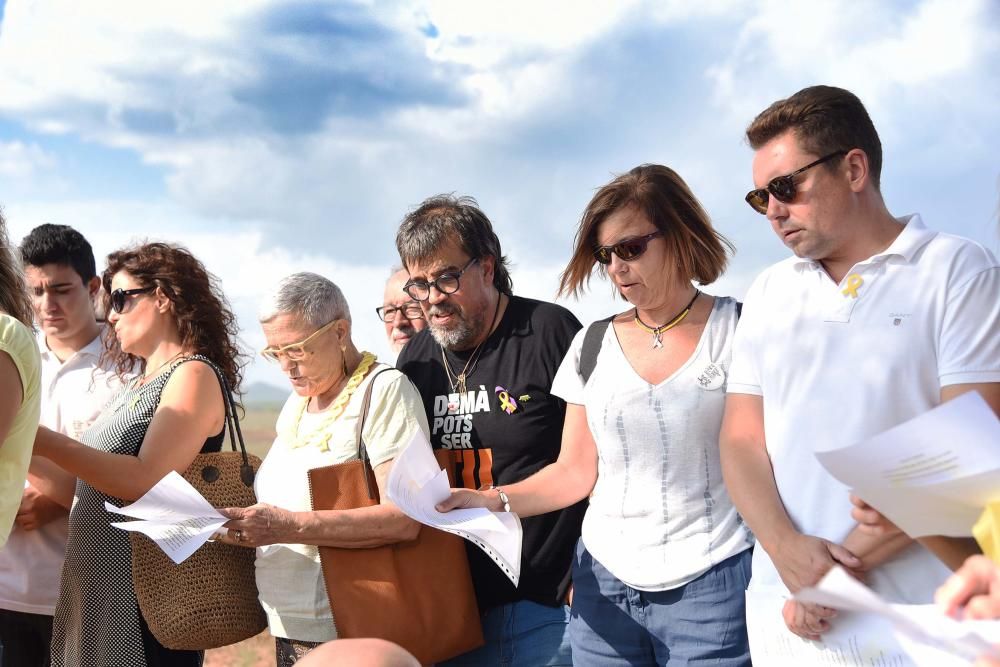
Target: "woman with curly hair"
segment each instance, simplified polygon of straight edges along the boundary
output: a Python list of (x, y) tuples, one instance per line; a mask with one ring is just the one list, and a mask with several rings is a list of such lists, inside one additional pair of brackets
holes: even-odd
[(33, 319), (30, 302), (21, 270), (9, 248), (4, 218), (0, 213), (0, 548), (5, 544), (19, 507), (32, 449), (32, 443), (40, 412), (40, 357), (32, 332)]
[(201, 665), (202, 652), (168, 650), (159, 644), (146, 625), (138, 607), (132, 582), (130, 546), (127, 533), (109, 525), (115, 519), (105, 509), (105, 500), (119, 507), (142, 496), (170, 471), (184, 472), (199, 453), (220, 450), (225, 418), (224, 402), (216, 368), (235, 391), (241, 382), (240, 353), (236, 344), (237, 324), (216, 280), (187, 249), (161, 243), (149, 243), (110, 254), (103, 278), (105, 309), (114, 334), (106, 352), (123, 375), (134, 368), (141, 373), (127, 382), (80, 441), (40, 428), (34, 450), (77, 476), (76, 501), (70, 513), (68, 542), (59, 598), (54, 617), (51, 664), (55, 666), (119, 665)]

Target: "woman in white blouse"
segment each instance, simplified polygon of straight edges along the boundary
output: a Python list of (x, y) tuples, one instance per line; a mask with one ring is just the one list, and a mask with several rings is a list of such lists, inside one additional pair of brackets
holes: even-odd
[(614, 179), (596, 193), (582, 216), (572, 257), (561, 279), (561, 293), (578, 293), (590, 279), (595, 267), (632, 306), (608, 321), (595, 323), (594, 343), (583, 347), (588, 328), (578, 334), (555, 378), (551, 392), (568, 401), (559, 460), (523, 481), (500, 489), (458, 490), (438, 509), (477, 506), (529, 516), (561, 508), (591, 496), (573, 569), (573, 601), (570, 628), (574, 665), (671, 665), (691, 662), (732, 666), (749, 664), (744, 602), (753, 539), (727, 495), (721, 474), (718, 447), (731, 342), (738, 318), (736, 300), (702, 294), (692, 283), (711, 284), (723, 273), (731, 245), (711, 227), (710, 219), (682, 179), (671, 168), (644, 164)]

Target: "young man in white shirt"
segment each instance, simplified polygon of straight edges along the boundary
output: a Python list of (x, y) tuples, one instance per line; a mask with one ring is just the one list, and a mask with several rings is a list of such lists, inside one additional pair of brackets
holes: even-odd
[[(104, 343), (103, 328), (95, 317), (94, 300), (100, 287), (91, 246), (79, 232), (67, 226), (46, 224), (33, 229), (22, 242), (21, 254), (39, 333), (38, 340), (42, 361), (42, 401), (41, 424), (78, 439), (121, 384), (114, 372), (99, 366)], [(74, 497), (75, 479), (42, 458), (34, 458), (15, 523), (6, 548), (0, 551), (0, 643), (2, 647), (2, 667), (48, 666), (52, 618), (56, 602), (67, 533), (67, 514)]]
[[(847, 90), (814, 85), (772, 105), (751, 123), (746, 136), (755, 153), (753, 167), (754, 190), (747, 195), (748, 204), (768, 219), (775, 233), (796, 255), (762, 272), (748, 291), (741, 322), (736, 334), (721, 441), (724, 476), (733, 501), (758, 539), (749, 590), (786, 596), (814, 583), (835, 563), (866, 573), (869, 584), (894, 602), (928, 602), (947, 572), (931, 553), (897, 531), (874, 537), (852, 521), (848, 490), (822, 468), (813, 452), (857, 442), (907, 420), (966, 391), (977, 390), (1000, 413), (1000, 269), (990, 251), (971, 241), (927, 229), (917, 214), (896, 218), (888, 211), (880, 193), (881, 143), (862, 102)], [(831, 627), (833, 610), (786, 601), (781, 612), (790, 631), (815, 640)]]

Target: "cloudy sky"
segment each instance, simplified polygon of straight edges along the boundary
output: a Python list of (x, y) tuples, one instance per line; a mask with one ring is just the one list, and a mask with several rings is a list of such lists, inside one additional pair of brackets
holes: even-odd
[[(378, 2), (150, 1), (0, 0), (0, 198), (15, 241), (43, 221), (73, 225), (89, 237), (100, 255), (139, 238), (185, 243), (219, 276), (244, 326), (244, 342), (252, 349), (264, 345), (254, 317), (256, 295), (279, 277), (297, 270), (317, 270), (342, 286), (352, 307), (356, 342), (386, 358), (389, 352), (374, 312), (395, 253), (392, 239), (402, 215), (429, 195), (451, 191), (475, 196), (491, 219), (514, 266), (515, 293), (552, 300), (582, 209), (598, 185), (642, 162), (659, 162), (677, 169), (701, 199), (718, 227), (739, 248), (728, 275), (707, 291), (742, 296), (754, 274), (788, 253), (742, 198), (751, 185), (750, 154), (741, 131), (759, 110), (809, 84), (824, 83), (850, 88), (866, 103), (884, 143), (883, 194), (895, 215), (919, 211), (931, 227), (973, 238), (997, 251), (1000, 180), (1000, 3), (990, 0), (751, 2), (725, 1)], [(585, 322), (619, 310), (607, 285), (595, 280), (586, 299), (564, 302)], [(256, 362), (249, 379), (284, 384), (279, 372)]]

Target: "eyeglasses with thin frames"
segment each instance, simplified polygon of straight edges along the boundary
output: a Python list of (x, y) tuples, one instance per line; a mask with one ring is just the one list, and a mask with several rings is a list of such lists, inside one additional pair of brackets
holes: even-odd
[(758, 213), (766, 215), (768, 207), (769, 198), (772, 194), (778, 201), (788, 204), (794, 200), (797, 193), (794, 177), (816, 166), (826, 162), (838, 156), (846, 154), (848, 151), (840, 150), (824, 156), (789, 174), (773, 178), (765, 187), (750, 191), (745, 198), (748, 204)]
[(445, 272), (430, 282), (421, 280), (410, 280), (403, 287), (403, 291), (414, 300), (420, 302), (429, 300), (431, 286), (435, 287), (441, 294), (452, 294), (460, 289), (460, 278), (473, 263), (477, 262), (479, 258), (471, 258), (462, 269), (456, 272)]
[(323, 333), (331, 328), (339, 319), (334, 319), (329, 322), (301, 341), (278, 347), (267, 347), (259, 353), (266, 359), (272, 362), (280, 362), (281, 358), (285, 357), (292, 361), (299, 361), (305, 358), (307, 351), (306, 346), (312, 341)]
[(157, 286), (149, 286), (147, 287), (137, 288), (124, 290), (120, 288), (113, 290), (110, 294), (110, 304), (113, 311), (120, 314), (124, 310), (127, 297), (136, 295), (149, 293), (155, 290)]
[(375, 309), (380, 320), (389, 323), (393, 322), (397, 313), (401, 313), (404, 318), (408, 320), (423, 319), (423, 312), (418, 303), (409, 303), (401, 307), (389, 306), (380, 306)]
[(658, 230), (647, 235), (623, 240), (615, 244), (606, 246), (599, 246), (594, 249), (593, 254), (596, 260), (600, 263), (606, 265), (610, 264), (612, 259), (611, 256), (612, 252), (625, 261), (631, 261), (638, 258), (645, 252), (650, 241), (655, 238), (662, 236), (662, 232)]

